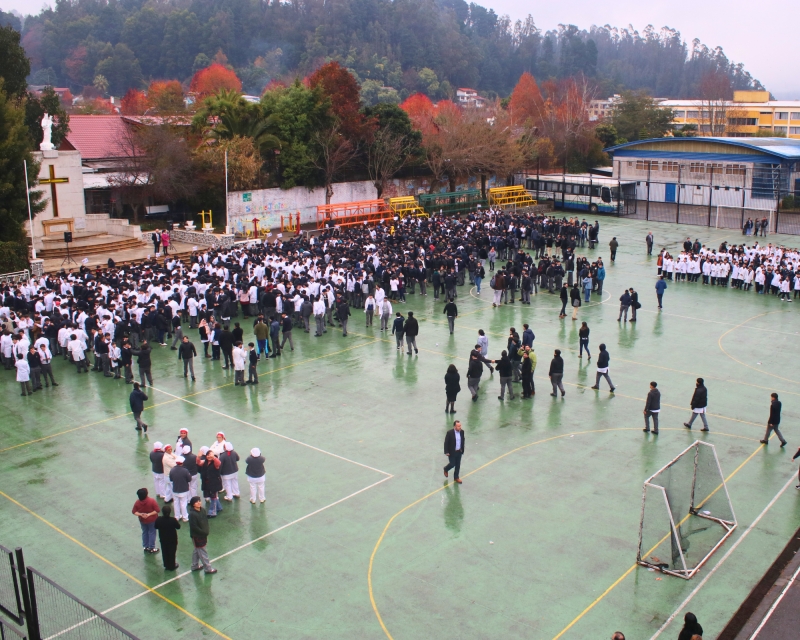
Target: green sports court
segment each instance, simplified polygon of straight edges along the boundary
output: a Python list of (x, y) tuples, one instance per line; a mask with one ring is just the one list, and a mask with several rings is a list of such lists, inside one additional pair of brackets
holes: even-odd
[[(602, 218), (598, 249), (577, 249), (575, 254), (605, 258), (605, 291), (580, 309), (579, 320), (589, 322), (592, 354), (603, 341), (611, 354), (610, 372), (618, 391), (594, 391), (595, 363), (578, 358), (578, 322), (558, 318), (559, 296), (540, 293), (527, 305), (492, 307), (487, 277), (481, 297), (467, 285), (459, 289), (455, 335), (449, 336), (442, 302), (412, 294), (399, 311), (413, 310), (420, 321), (419, 356), (396, 351), (394, 337), (364, 326), (362, 313), (355, 310), (347, 338), (331, 327), (321, 339), (300, 332), (295, 351), (259, 364), (259, 386), (237, 387), (219, 362), (196, 360), (197, 383), (185, 381), (174, 351), (156, 346), (144, 420), (151, 426), (147, 436), (137, 435), (128, 403), (129, 385), (93, 374), (79, 376), (65, 361), (53, 361), (59, 387), (22, 398), (11, 373), (5, 374), (0, 427), (0, 545), (24, 548), (26, 561), (139, 638), (422, 639), (445, 634), (463, 638), (605, 639), (618, 629), (629, 638), (653, 638), (678, 609), (680, 613), (660, 637), (677, 637), (684, 611), (694, 611), (710, 639), (719, 633), (800, 525), (800, 498), (794, 488), (797, 466), (791, 458), (800, 442), (799, 306), (749, 292), (671, 281), (659, 313), (655, 295), (656, 255), (647, 258), (644, 237), (652, 229), (656, 248), (678, 249), (688, 234), (715, 248), (722, 240), (740, 241), (739, 232)], [(267, 504), (250, 505), (242, 470), (242, 497), (211, 522), (208, 551), (218, 574), (189, 573), (191, 546), (187, 531), (181, 530), (177, 572), (164, 572), (159, 555), (142, 554), (138, 521), (130, 512), (138, 488), (153, 486), (148, 455), (155, 441), (174, 443), (180, 427), (187, 427), (196, 450), (222, 430), (241, 454), (258, 446), (267, 460)], [(739, 525), (691, 581), (636, 566), (643, 482), (697, 439), (714, 444)], [(465, 383), (467, 358), (481, 328), (488, 334), (490, 357), (500, 357), (510, 327), (532, 327), (538, 359), (535, 399), (498, 401), (499, 377), (484, 373), (478, 402), (471, 402)], [(460, 369), (462, 390), (455, 407), (467, 436), (460, 486), (443, 477), (443, 439), (454, 417), (444, 413), (444, 373), (451, 362)], [(709, 433), (684, 429), (696, 377), (704, 377), (709, 391)], [(772, 391), (780, 394), (787, 448), (761, 445)], [(642, 434), (644, 398), (653, 379), (662, 393), (661, 434)], [(564, 351), (566, 397), (551, 398), (546, 373), (554, 348)], [(637, 324), (617, 323), (618, 297), (632, 285), (643, 303)], [(613, 235), (621, 242), (615, 265), (608, 260), (608, 242)], [(797, 236), (771, 236), (768, 241), (797, 247)]]

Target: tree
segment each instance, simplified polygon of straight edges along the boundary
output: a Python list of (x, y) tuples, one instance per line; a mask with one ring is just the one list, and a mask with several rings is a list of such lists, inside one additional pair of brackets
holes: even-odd
[(164, 40), (164, 32), (166, 17), (161, 13), (148, 6), (128, 16), (125, 20), (120, 40), (131, 49), (140, 65), (142, 73), (147, 78), (157, 77), (161, 75), (160, 57)]
[(193, 126), (196, 131), (202, 131), (207, 139), (218, 141), (231, 140), (237, 137), (250, 139), (255, 149), (265, 156), (280, 149), (281, 143), (276, 134), (276, 115), (265, 116), (258, 105), (246, 101), (238, 92), (231, 90), (221, 90), (211, 96), (207, 97), (193, 119)]
[(672, 131), (674, 115), (671, 109), (663, 108), (649, 96), (642, 92), (634, 92), (628, 91), (622, 93), (620, 101), (613, 107), (611, 122), (617, 130), (619, 138), (631, 141), (647, 138), (660, 138)]
[[(36, 186), (39, 167), (32, 156), (29, 129), (25, 126), (23, 110), (14, 104), (4, 90), (4, 80), (0, 78), (0, 242), (23, 242), (25, 237), (24, 224), (28, 216), (25, 175), (22, 164), (27, 161), (28, 173), (27, 178), (31, 187)], [(32, 211), (34, 215), (42, 211), (44, 207), (41, 191), (31, 191)]]
[(167, 115), (185, 112), (185, 107), (183, 89), (179, 81), (174, 80), (169, 81), (154, 81), (150, 83), (147, 92), (148, 101), (157, 114)]
[(422, 134), (413, 128), (407, 113), (395, 104), (381, 104), (365, 109), (365, 115), (378, 124), (367, 149), (367, 170), (380, 198), (383, 194), (387, 183), (419, 150)]
[(101, 60), (95, 67), (95, 75), (107, 78), (107, 90), (113, 95), (122, 95), (130, 88), (141, 86), (143, 78), (139, 62), (129, 47), (122, 43), (118, 43), (114, 46), (112, 54)]
[(13, 99), (17, 99), (24, 95), (27, 88), (27, 77), (30, 73), (30, 63), (20, 42), (21, 37), (20, 32), (8, 25), (0, 27), (0, 59), (2, 63), (0, 67), (0, 76), (4, 81), (4, 85), (7, 96)]
[(143, 115), (150, 106), (147, 95), (142, 91), (132, 88), (127, 91), (120, 103), (120, 110), (123, 115)]
[(59, 98), (52, 87), (45, 87), (38, 97), (29, 91), (25, 101), (25, 122), (33, 149), (37, 149), (43, 138), (43, 133), (41, 122), (44, 113), (48, 113), (54, 120), (51, 137), (53, 145), (58, 148), (69, 131), (69, 115), (63, 107)]
[(322, 66), (308, 78), (308, 84), (313, 89), (320, 89), (323, 95), (329, 99), (331, 111), (338, 124), (337, 128), (341, 135), (357, 144), (359, 140), (365, 137), (370, 126), (360, 111), (360, 88), (357, 81), (349, 71), (336, 62), (331, 62)]
[(417, 93), (408, 97), (405, 101), (400, 104), (400, 108), (404, 110), (408, 115), (415, 129), (419, 131), (424, 135), (431, 132), (434, 128), (433, 119), (436, 113), (436, 109), (430, 99), (422, 93)]
[(259, 181), (259, 176), (263, 160), (258, 150), (253, 143), (253, 138), (236, 136), (229, 139), (219, 140), (216, 144), (200, 146), (200, 159), (207, 164), (208, 175), (217, 178), (213, 181), (221, 185), (225, 169), (225, 155), (227, 151), (228, 187), (233, 190), (241, 190), (257, 188)]
[(207, 67), (202, 69), (194, 74), (191, 81), (190, 90), (198, 94), (198, 97), (202, 98), (222, 90), (228, 90), (240, 92), (242, 87), (241, 82), (234, 71), (218, 63), (214, 63)]
[(606, 148), (618, 144), (618, 133), (613, 124), (607, 123), (599, 123), (595, 128), (595, 135)]
[(312, 139), (318, 150), (316, 154), (312, 155), (312, 163), (321, 171), (323, 178), (323, 185), (325, 189), (325, 203), (329, 204), (334, 192), (332, 185), (334, 180), (346, 166), (350, 164), (358, 152), (358, 144), (343, 134), (339, 120), (333, 120), (327, 128), (315, 131), (312, 135)]
[(544, 101), (540, 90), (533, 76), (526, 72), (521, 75), (510, 97), (508, 108), (512, 125), (522, 125), (535, 126), (543, 111)]
[(190, 74), (194, 60), (201, 47), (202, 37), (201, 26), (196, 14), (185, 9), (175, 10), (168, 15), (164, 28), (164, 36), (160, 48), (161, 52), (160, 65), (161, 70), (169, 77), (185, 78)]

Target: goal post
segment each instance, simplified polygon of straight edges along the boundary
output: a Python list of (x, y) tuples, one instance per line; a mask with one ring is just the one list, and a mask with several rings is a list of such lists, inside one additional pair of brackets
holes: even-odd
[(709, 558), (735, 530), (737, 522), (714, 446), (701, 441), (696, 441), (644, 482), (637, 556), (637, 564), (686, 579), (691, 579)]
[[(714, 227), (718, 229), (737, 229), (741, 231), (745, 223), (748, 219), (757, 220), (768, 219), (768, 232), (775, 233), (775, 210), (772, 208), (762, 208), (746, 207), (723, 204), (717, 204), (715, 214), (714, 223)], [(754, 228), (753, 234), (754, 236), (756, 231)]]

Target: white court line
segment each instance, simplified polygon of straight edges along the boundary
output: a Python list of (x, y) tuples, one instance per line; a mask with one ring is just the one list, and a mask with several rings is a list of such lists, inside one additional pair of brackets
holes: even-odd
[[(212, 559), (211, 562), (215, 562), (246, 548), (283, 530), (314, 516), (354, 497), (394, 477), (390, 475), (345, 497), (327, 505), (267, 533), (225, 553)], [(151, 590), (157, 590), (190, 574), (192, 571), (186, 571), (168, 580), (154, 586), (149, 590), (144, 591), (100, 613), (105, 615), (134, 601), (142, 597), (151, 593)]]
[(188, 400), (151, 386), (151, 389), (210, 412), (229, 419), (262, 431), (269, 434), (292, 442), (319, 452), (362, 467), (382, 474), (392, 478), (392, 474), (319, 448), (276, 432), (267, 429), (240, 419)]
[(659, 637), (662, 633), (673, 621), (721, 566), (732, 554), (738, 546), (749, 534), (777, 501), (795, 479), (796, 475), (793, 471), (792, 475), (783, 487), (774, 497), (743, 534), (736, 541), (726, 553), (707, 575), (703, 579), (650, 639), (654, 640)]
[(750, 640), (754, 640), (768, 621), (789, 589), (800, 574), (800, 568), (799, 566), (790, 580), (782, 591), (778, 598), (769, 610), (764, 618), (749, 639)]

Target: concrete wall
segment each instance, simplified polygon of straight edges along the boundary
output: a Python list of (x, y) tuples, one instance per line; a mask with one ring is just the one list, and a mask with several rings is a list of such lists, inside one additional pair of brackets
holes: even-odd
[[(77, 222), (85, 217), (85, 206), (82, 165), (80, 153), (76, 151), (40, 152), (34, 152), (34, 157), (40, 164), (39, 179), (48, 179), (50, 174), (49, 166), (53, 165), (55, 178), (68, 178), (68, 182), (55, 185), (60, 219), (73, 218), (76, 222), (75, 226), (78, 230)], [(54, 218), (51, 198), (51, 189), (49, 184), (39, 185), (36, 189), (42, 191), (46, 203), (45, 210), (33, 218), (34, 232), (37, 239), (41, 239), (44, 233), (41, 221)]]
[(137, 239), (141, 240), (142, 234), (140, 225), (130, 225), (127, 219), (111, 219), (108, 214), (86, 214), (84, 231), (96, 233), (105, 233), (111, 235)]

